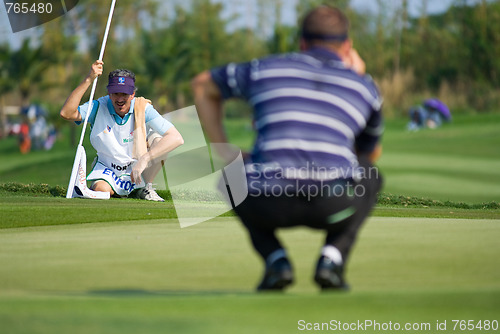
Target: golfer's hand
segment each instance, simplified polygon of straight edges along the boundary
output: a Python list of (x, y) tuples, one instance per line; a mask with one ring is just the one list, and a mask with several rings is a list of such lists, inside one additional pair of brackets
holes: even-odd
[(131, 177), (132, 182), (136, 184), (140, 184), (142, 181), (142, 173), (146, 168), (148, 164), (145, 159), (139, 159), (132, 168)]
[(88, 75), (91, 80), (93, 81), (93, 80), (103, 74), (103, 61), (99, 60), (97, 60), (92, 64), (91, 69), (89, 75)]
[(364, 75), (366, 71), (366, 64), (355, 49), (351, 49), (348, 54), (343, 60), (344, 64), (349, 68), (350, 68), (357, 73), (361, 75)]

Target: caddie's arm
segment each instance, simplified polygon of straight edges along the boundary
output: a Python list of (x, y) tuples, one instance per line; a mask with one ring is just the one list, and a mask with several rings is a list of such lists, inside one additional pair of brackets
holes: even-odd
[[(228, 141), (223, 124), (223, 99), (219, 88), (213, 80), (209, 71), (204, 71), (196, 76), (191, 83), (195, 101), (195, 103), (199, 118), (205, 133), (211, 143), (221, 144), (228, 143)], [(239, 152), (235, 152), (229, 145), (216, 145), (217, 152), (224, 161), (232, 161)]]
[(65, 102), (60, 112), (60, 115), (63, 119), (71, 121), (81, 121), (82, 119), (81, 115), (78, 110), (82, 97), (93, 82), (98, 76), (102, 75), (103, 71), (103, 61), (97, 60), (92, 64), (91, 69), (89, 73), (85, 78), (72, 92)]
[(175, 149), (180, 146), (184, 144), (184, 140), (182, 136), (179, 132), (175, 127), (170, 127), (160, 140), (153, 145), (146, 154), (143, 155), (139, 160), (143, 160), (147, 163), (155, 163), (165, 159), (167, 154)]
[(166, 132), (161, 139), (154, 144), (147, 153), (141, 156), (137, 163), (134, 165), (131, 176), (132, 182), (136, 183), (140, 183), (142, 179), (142, 173), (146, 168), (152, 164), (158, 163), (162, 160), (166, 159), (166, 155), (178, 147), (184, 144), (184, 140), (182, 136), (179, 132), (175, 127), (170, 127)]

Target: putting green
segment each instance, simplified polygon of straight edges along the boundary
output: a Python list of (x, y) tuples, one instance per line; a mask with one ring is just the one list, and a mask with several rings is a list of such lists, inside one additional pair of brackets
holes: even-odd
[[(260, 275), (261, 263), (251, 249), (246, 234), (234, 218), (221, 218), (182, 230), (175, 220), (142, 221), (23, 228), (0, 230), (0, 293), (43, 291), (68, 291), (81, 292), (105, 289), (187, 290), (228, 290), (251, 291)], [(353, 255), (348, 277), (356, 290), (431, 289), (500, 288), (500, 273), (498, 255), (500, 251), (500, 220), (495, 220), (374, 217), (365, 225)], [(311, 292), (316, 291), (309, 277), (323, 238), (322, 232), (299, 228), (280, 232), (296, 268), (297, 283), (291, 292)]]
[[(353, 288), (349, 293), (320, 294), (311, 281), (312, 271), (323, 237), (322, 233), (301, 228), (279, 232), (288, 247), (296, 273), (296, 284), (284, 294), (255, 294), (253, 289), (261, 275), (261, 263), (250, 248), (246, 234), (234, 218), (221, 218), (184, 229), (174, 220), (138, 221), (0, 229), (0, 327), (11, 333), (220, 333), (301, 333), (300, 324), (361, 321), (370, 320), (381, 323), (430, 325), (433, 333), (438, 323), (446, 321), (448, 330), (452, 328), (454, 319), (497, 320), (500, 309), (500, 242), (500, 219), (453, 219), (372, 217), (363, 229), (352, 257), (347, 276)], [(373, 328), (364, 328), (364, 332), (380, 332)]]

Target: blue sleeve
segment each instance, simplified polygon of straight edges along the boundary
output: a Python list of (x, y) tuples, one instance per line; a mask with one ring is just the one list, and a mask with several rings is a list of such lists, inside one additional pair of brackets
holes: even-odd
[(154, 108), (151, 104), (147, 104), (145, 111), (145, 119), (147, 130), (151, 129), (161, 135), (163, 135), (174, 125), (159, 114)]
[(248, 85), (250, 77), (250, 70), (251, 66), (250, 63), (243, 63), (239, 64), (231, 63), (221, 67), (215, 68), (210, 71), (212, 79), (220, 89), (221, 94), (224, 99), (228, 99), (234, 97), (239, 98), (243, 98), (247, 96)]
[[(99, 101), (95, 100), (92, 103), (92, 110), (89, 116), (88, 123), (92, 126), (94, 124), (98, 108), (99, 108)], [(78, 110), (82, 118), (82, 121), (75, 121), (76, 124), (79, 125), (83, 123), (87, 114), (89, 107), (89, 102), (86, 103), (78, 107)]]

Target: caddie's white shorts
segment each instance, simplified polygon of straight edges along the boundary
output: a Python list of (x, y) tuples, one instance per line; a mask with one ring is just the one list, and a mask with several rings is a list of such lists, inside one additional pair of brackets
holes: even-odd
[(111, 168), (109, 168), (99, 161), (95, 161), (92, 169), (90, 173), (87, 177), (87, 181), (98, 181), (102, 180), (107, 182), (111, 187), (115, 193), (120, 196), (128, 196), (132, 191), (136, 189), (145, 187), (144, 180), (140, 184), (136, 184), (131, 181), (130, 170), (131, 172), (131, 167), (127, 168), (127, 169), (124, 173), (119, 175)]

